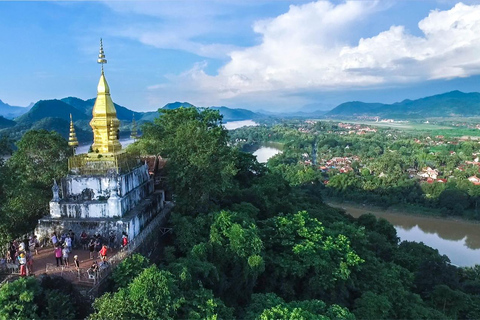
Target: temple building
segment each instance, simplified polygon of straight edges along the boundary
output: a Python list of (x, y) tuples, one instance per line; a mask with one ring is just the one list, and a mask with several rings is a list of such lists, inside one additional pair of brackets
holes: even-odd
[[(35, 233), (41, 238), (50, 237), (53, 232), (61, 233), (71, 229), (78, 235), (84, 230), (90, 234), (98, 233), (104, 236), (114, 233), (119, 237), (125, 232), (131, 240), (162, 210), (165, 200), (163, 190), (154, 190), (154, 179), (149, 172), (149, 166), (138, 157), (128, 153), (123, 149), (119, 139), (119, 122), (104, 71), (104, 64), (107, 62), (101, 41), (98, 62), (102, 65), (100, 78), (97, 88), (97, 96), (93, 109), (90, 123), (93, 133), (93, 141), (91, 152), (83, 154), (75, 154), (68, 159), (68, 175), (62, 178), (59, 184), (55, 181), (52, 188), (53, 197), (50, 203), (50, 215), (40, 219)], [(78, 145), (72, 118), (70, 128), (69, 144), (74, 150)]]

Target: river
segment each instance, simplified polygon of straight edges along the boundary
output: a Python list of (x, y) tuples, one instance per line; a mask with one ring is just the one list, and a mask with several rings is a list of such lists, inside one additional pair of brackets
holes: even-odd
[[(93, 142), (90, 143), (85, 145), (80, 145), (80, 146), (76, 148), (76, 154), (79, 154), (88, 153), (88, 151), (90, 147)], [(123, 138), (125, 139), (120, 139), (119, 142), (121, 143), (122, 147), (122, 148), (126, 148), (128, 145), (133, 143), (134, 141), (133, 139), (129, 138)]]
[(266, 143), (261, 146), (252, 153), (257, 157), (257, 161), (261, 163), (265, 163), (272, 157), (277, 154), (282, 152), (281, 150), (275, 147), (270, 144)]
[(257, 125), (259, 124), (252, 120), (244, 120), (240, 121), (230, 121), (223, 124), (226, 129), (229, 130), (233, 130), (246, 126), (259, 126)]
[[(257, 157), (257, 161), (261, 163), (267, 163), (268, 159), (282, 151), (278, 148), (278, 144), (272, 143), (264, 143), (257, 148), (250, 151), (254, 155)], [(232, 121), (224, 123), (224, 127), (229, 130), (234, 130), (246, 126), (258, 126), (259, 124), (252, 120), (245, 120), (241, 121)]]
[(327, 203), (331, 206), (344, 209), (348, 213), (354, 217), (358, 217), (363, 214), (370, 213), (385, 219), (394, 225), (401, 240), (421, 242), (436, 249), (442, 254), (448, 255), (452, 263), (458, 266), (472, 266), (476, 264), (480, 264), (480, 224), (464, 221), (437, 218), (431, 217), (384, 211), (373, 208), (365, 208), (343, 203)]

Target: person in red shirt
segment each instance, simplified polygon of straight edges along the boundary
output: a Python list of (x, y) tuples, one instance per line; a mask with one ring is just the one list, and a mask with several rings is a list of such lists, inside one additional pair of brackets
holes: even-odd
[(105, 245), (104, 244), (99, 252), (103, 261), (106, 261), (107, 257), (107, 246)]
[(57, 267), (59, 267), (59, 261), (61, 265), (63, 265), (62, 256), (62, 250), (61, 246), (57, 245), (59, 246), (56, 246), (55, 251), (54, 249), (56, 261)]

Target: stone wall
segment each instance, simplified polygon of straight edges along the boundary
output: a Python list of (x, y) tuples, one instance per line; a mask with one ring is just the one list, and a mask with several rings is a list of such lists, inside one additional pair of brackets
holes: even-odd
[[(117, 179), (118, 190), (118, 194), (121, 198), (139, 186), (149, 181), (150, 177), (148, 173), (148, 166), (142, 165), (125, 174), (118, 175), (106, 175), (98, 176), (92, 175), (88, 176), (80, 175), (69, 175), (62, 179), (61, 185), (62, 193), (62, 199), (70, 201), (80, 201), (103, 200), (107, 199), (110, 195), (111, 179)], [(151, 188), (153, 192), (153, 184)]]
[(62, 180), (63, 199), (58, 199), (50, 201), (50, 216), (54, 218), (73, 218), (77, 219), (84, 218), (113, 218), (122, 217), (135, 207), (139, 203), (154, 191), (154, 181), (150, 177), (148, 173), (148, 167), (144, 165), (134, 169), (130, 172), (117, 177), (113, 176), (68, 176)]
[(116, 236), (118, 244), (124, 231), (127, 233), (130, 240), (134, 239), (162, 209), (164, 207), (165, 197), (163, 191), (156, 191), (140, 202), (134, 209), (129, 211), (124, 217), (112, 218), (108, 217), (98, 218), (81, 218), (51, 217), (45, 217), (39, 220), (35, 233), (39, 238), (41, 242), (45, 239), (49, 240), (54, 231), (59, 235), (71, 229), (76, 235), (78, 241), (80, 234), (85, 230), (90, 236), (98, 232), (105, 240), (112, 231)]

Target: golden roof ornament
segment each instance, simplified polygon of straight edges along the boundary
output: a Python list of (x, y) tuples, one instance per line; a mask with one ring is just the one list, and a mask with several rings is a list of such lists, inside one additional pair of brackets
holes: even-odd
[(107, 59), (106, 61), (103, 47), (103, 41), (104, 40), (100, 39), (100, 48), (98, 57), (97, 62), (97, 63), (101, 64), (102, 71), (102, 75), (104, 73), (103, 64), (105, 64), (107, 63)]
[(75, 149), (79, 144), (77, 139), (73, 122), (72, 114), (70, 114), (70, 129), (68, 145), (74, 148)]
[(116, 110), (110, 95), (110, 90), (104, 74), (104, 66), (102, 66), (108, 62), (105, 58), (105, 53), (103, 47), (103, 42), (100, 38), (100, 48), (97, 62), (102, 65), (101, 76), (97, 88), (97, 97), (92, 112), (93, 117), (90, 123), (94, 136), (94, 141), (92, 148), (94, 152), (103, 153), (114, 153), (121, 150), (121, 145), (118, 139), (118, 135), (120, 123), (117, 117)]

